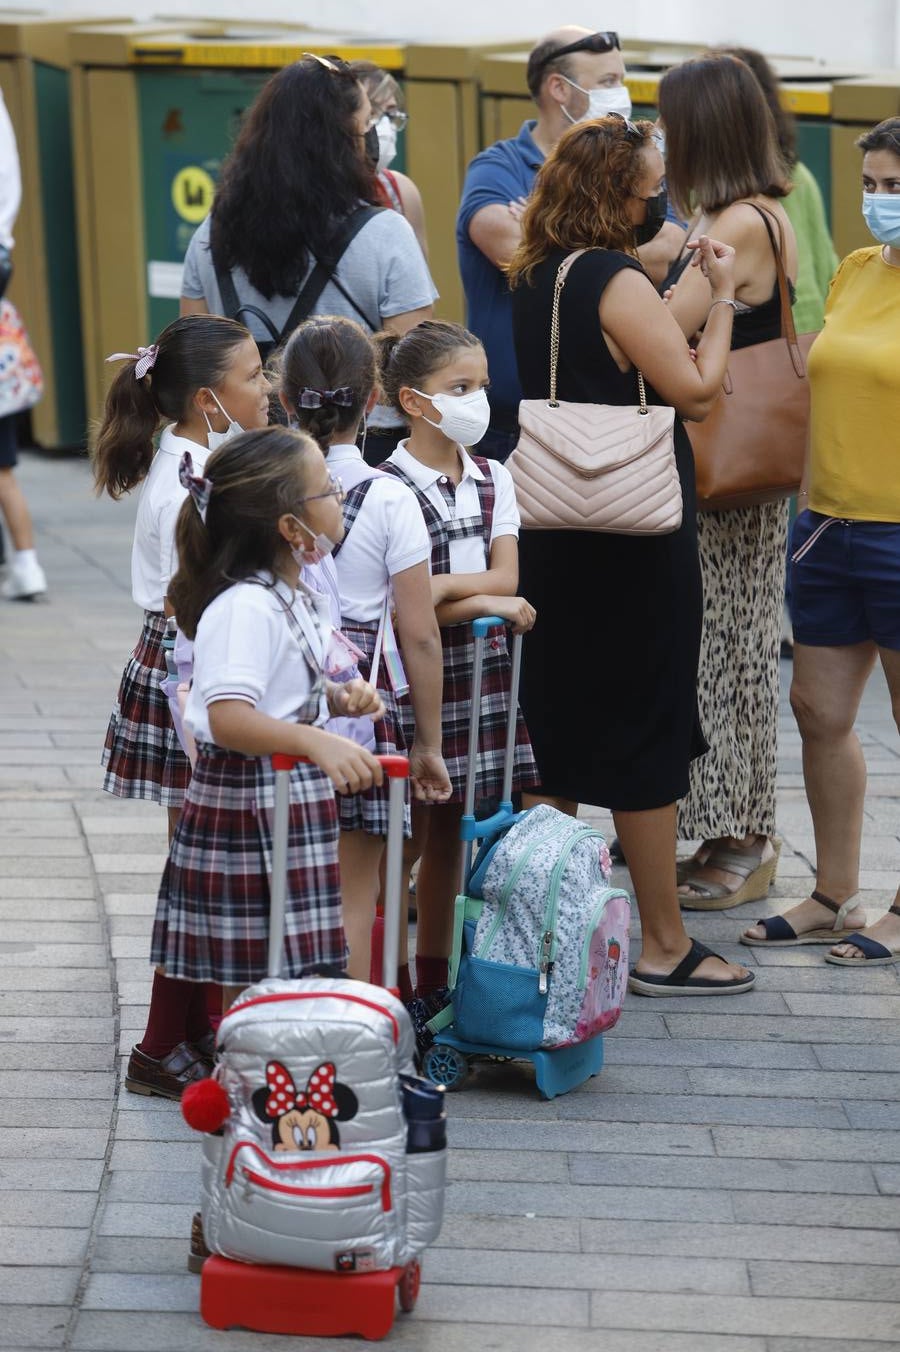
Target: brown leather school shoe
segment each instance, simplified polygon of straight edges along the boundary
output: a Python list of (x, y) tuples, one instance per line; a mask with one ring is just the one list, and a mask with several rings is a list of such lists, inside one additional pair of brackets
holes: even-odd
[(136, 1045), (132, 1048), (125, 1077), (125, 1086), (129, 1091), (146, 1095), (155, 1095), (178, 1101), (187, 1085), (208, 1077), (213, 1066), (195, 1047), (183, 1041), (165, 1056), (157, 1060), (146, 1055)]

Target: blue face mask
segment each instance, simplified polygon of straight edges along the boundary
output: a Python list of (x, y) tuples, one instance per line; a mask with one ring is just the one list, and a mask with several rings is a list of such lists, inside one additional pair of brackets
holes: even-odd
[(900, 194), (864, 192), (862, 210), (867, 227), (876, 240), (889, 246), (900, 247)]

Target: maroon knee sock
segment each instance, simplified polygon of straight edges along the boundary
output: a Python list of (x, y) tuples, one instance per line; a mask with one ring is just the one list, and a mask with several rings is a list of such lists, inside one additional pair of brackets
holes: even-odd
[(448, 985), (448, 959), (444, 957), (431, 957), (417, 954), (415, 959), (416, 981), (416, 995), (422, 997)]
[(409, 963), (401, 965), (398, 969), (398, 981), (399, 997), (403, 1003), (407, 1003), (414, 998), (414, 989), (412, 984)]
[(186, 1039), (189, 1009), (196, 990), (196, 983), (168, 977), (156, 972), (154, 976), (146, 1031), (138, 1047), (146, 1055), (157, 1060), (167, 1055), (173, 1048)]
[(208, 1023), (213, 1030), (217, 1030), (222, 1017), (223, 989), (219, 983), (205, 983), (206, 1001), (206, 1008)]
[(193, 983), (192, 999), (188, 1009), (186, 1027), (186, 1039), (190, 1042), (197, 1042), (211, 1030), (211, 1024), (208, 1013), (208, 988), (206, 983)]

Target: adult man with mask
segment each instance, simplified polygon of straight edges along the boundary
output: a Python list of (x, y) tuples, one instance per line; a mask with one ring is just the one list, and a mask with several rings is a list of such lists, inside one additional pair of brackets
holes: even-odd
[[(466, 298), (468, 327), (482, 340), (487, 354), (490, 378), (491, 425), (479, 448), (481, 453), (503, 461), (516, 444), (518, 435), (517, 408), (521, 396), (512, 342), (511, 301), (503, 268), (519, 244), (522, 201), (530, 192), (539, 167), (569, 126), (577, 122), (614, 113), (629, 119), (632, 101), (624, 84), (625, 68), (617, 34), (567, 25), (545, 36), (530, 53), (527, 68), (528, 89), (538, 108), (538, 119), (525, 122), (516, 138), (498, 142), (479, 154), (469, 166), (457, 220), (458, 259)], [(653, 242), (638, 250), (642, 262), (656, 282), (663, 280), (668, 264), (682, 248), (683, 232), (677, 224), (666, 222)]]

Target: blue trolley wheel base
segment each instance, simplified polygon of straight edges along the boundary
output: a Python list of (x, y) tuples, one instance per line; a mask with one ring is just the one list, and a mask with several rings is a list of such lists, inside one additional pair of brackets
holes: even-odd
[(214, 1255), (205, 1261), (201, 1274), (201, 1316), (209, 1326), (222, 1330), (239, 1327), (259, 1332), (321, 1337), (343, 1337), (357, 1335), (372, 1341), (386, 1337), (393, 1325), (398, 1299), (401, 1310), (408, 1313), (415, 1307), (420, 1285), (420, 1265), (416, 1259), (402, 1267), (368, 1273), (335, 1273), (275, 1265), (245, 1264)]
[(575, 1045), (545, 1050), (517, 1051), (495, 1045), (468, 1043), (455, 1036), (452, 1026), (440, 1031), (424, 1057), (423, 1068), (425, 1075), (435, 1083), (443, 1085), (449, 1092), (460, 1088), (469, 1074), (472, 1060), (482, 1058), (530, 1061), (534, 1064), (537, 1087), (542, 1097), (548, 1100), (567, 1092), (601, 1071), (604, 1061), (604, 1047), (602, 1034)]

